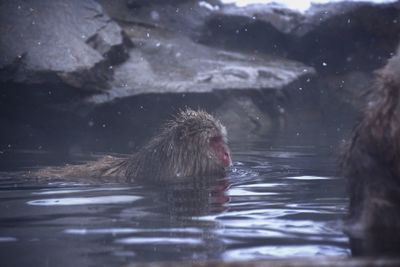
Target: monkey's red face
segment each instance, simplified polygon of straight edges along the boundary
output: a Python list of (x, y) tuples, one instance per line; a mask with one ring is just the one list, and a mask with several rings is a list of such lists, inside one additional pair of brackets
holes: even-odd
[(232, 164), (230, 153), (228, 148), (222, 136), (216, 136), (210, 138), (210, 146), (220, 164), (225, 168), (231, 166)]

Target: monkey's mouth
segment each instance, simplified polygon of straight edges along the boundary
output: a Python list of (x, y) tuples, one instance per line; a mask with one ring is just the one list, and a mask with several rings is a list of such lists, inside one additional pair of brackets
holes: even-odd
[(223, 167), (226, 168), (232, 165), (231, 157), (228, 149), (226, 144), (221, 136), (217, 136), (210, 138), (210, 145), (212, 149), (213, 149), (217, 159), (218, 159)]
[(223, 164), (224, 167), (227, 168), (231, 166), (232, 166), (232, 161), (229, 153), (227, 152), (226, 151), (222, 157), (222, 160), (221, 160)]

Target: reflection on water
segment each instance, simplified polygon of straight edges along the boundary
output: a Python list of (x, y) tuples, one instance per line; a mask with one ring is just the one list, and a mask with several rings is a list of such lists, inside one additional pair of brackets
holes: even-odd
[(123, 185), (119, 184), (98, 185), (67, 182), (38, 183), (11, 172), (0, 174), (0, 256), (7, 266), (26, 265), (72, 266), (89, 265), (119, 266), (127, 262), (192, 260), (252, 260), (288, 257), (329, 256), (350, 256), (348, 239), (342, 232), (340, 220), (346, 212), (346, 200), (343, 179), (339, 177), (337, 163), (331, 147), (324, 144), (288, 146), (284, 141), (271, 144), (268, 140), (254, 140), (245, 144), (232, 144), (234, 165), (225, 179), (192, 179), (150, 187), (138, 184)]
[(65, 206), (74, 205), (83, 205), (106, 204), (130, 203), (140, 198), (139, 197), (131, 196), (117, 196), (112, 196), (87, 197), (64, 198), (46, 199), (42, 199), (30, 201), (26, 202), (30, 205), (45, 206), (54, 206), (67, 205)]

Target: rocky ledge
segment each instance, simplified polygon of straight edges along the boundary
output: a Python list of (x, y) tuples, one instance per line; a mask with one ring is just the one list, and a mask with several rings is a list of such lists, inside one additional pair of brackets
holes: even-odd
[(224, 5), (215, 0), (202, 1), (192, 0), (137, 0), (93, 1), (34, 0), (30, 1), (1, 1), (0, 10), (0, 123), (7, 126), (1, 130), (0, 150), (4, 151), (15, 148), (78, 150), (110, 150), (122, 152), (133, 149), (163, 120), (180, 108), (186, 106), (201, 107), (218, 114), (228, 124), (233, 141), (270, 132), (273, 127), (295, 126), (316, 118), (326, 122), (327, 115), (332, 129), (340, 128), (344, 118), (358, 107), (358, 96), (368, 88), (374, 70), (382, 66), (395, 51), (399, 41), (400, 23), (400, 2), (382, 4), (343, 2), (314, 6), (303, 14), (277, 5), (253, 5), (242, 8), (231, 5)]

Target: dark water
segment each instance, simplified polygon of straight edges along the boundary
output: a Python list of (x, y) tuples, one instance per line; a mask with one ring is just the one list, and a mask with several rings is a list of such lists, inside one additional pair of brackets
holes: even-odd
[[(293, 257), (334, 256), (345, 257), (350, 255), (348, 239), (342, 232), (340, 220), (346, 212), (346, 200), (343, 179), (338, 176), (337, 144), (316, 133), (307, 137), (294, 133), (278, 137), (267, 137), (238, 144), (231, 144), (233, 153), (234, 165), (225, 178), (217, 180), (192, 180), (159, 186), (150, 187), (137, 184), (125, 185), (118, 184), (98, 185), (68, 182), (37, 182), (14, 172), (2, 172), (0, 182), (0, 254), (3, 266), (119, 266), (129, 262), (221, 260), (228, 261), (270, 259)], [(51, 155), (37, 155), (36, 160), (41, 157), (45, 158), (42, 163), (51, 162)], [(18, 152), (14, 155), (24, 159), (25, 152)]]

